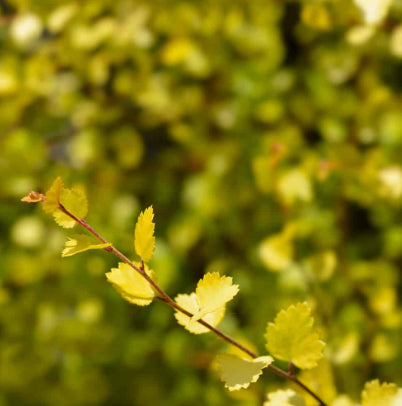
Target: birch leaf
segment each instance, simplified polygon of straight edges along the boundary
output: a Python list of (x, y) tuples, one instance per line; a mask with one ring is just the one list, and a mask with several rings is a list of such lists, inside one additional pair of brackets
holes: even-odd
[(154, 234), (155, 224), (153, 223), (153, 219), (154, 215), (152, 205), (142, 212), (141, 212), (138, 218), (135, 229), (135, 249), (138, 255), (141, 257), (144, 262), (148, 262), (152, 258), (155, 246), (155, 239)]
[(87, 214), (88, 210), (88, 206), (87, 199), (85, 192), (80, 188), (75, 188), (69, 189), (63, 188), (60, 195), (60, 202), (66, 209), (68, 211), (72, 214), (79, 219), (85, 218)]
[(63, 181), (59, 176), (53, 183), (49, 190), (46, 193), (46, 199), (43, 204), (43, 208), (45, 212), (52, 214), (57, 224), (65, 228), (71, 228), (75, 226), (76, 221), (59, 209), (59, 204), (63, 205), (65, 209), (75, 216), (76, 218), (81, 219), (86, 216), (88, 209), (87, 199), (84, 191), (78, 188), (68, 189), (64, 187)]
[[(194, 321), (188, 316), (176, 310), (175, 317), (179, 324), (183, 325), (186, 329), (192, 333), (197, 334), (207, 333), (211, 331), (199, 323)], [(190, 295), (186, 294), (179, 294), (175, 299), (176, 303), (183, 308), (193, 314), (197, 314), (200, 310), (196, 293), (191, 293)], [(225, 306), (224, 306), (215, 311), (206, 314), (201, 318), (205, 321), (215, 327), (219, 324), (223, 317), (225, 313)]]
[(99, 243), (99, 241), (92, 237), (84, 234), (78, 234), (67, 238), (69, 240), (65, 243), (65, 247), (62, 252), (62, 257), (66, 257), (71, 256), (84, 251), (96, 249), (102, 249), (107, 247), (111, 245), (110, 243)]
[(387, 383), (385, 382), (381, 384), (378, 379), (376, 379), (366, 383), (362, 392), (362, 406), (393, 406), (394, 400), (397, 394), (398, 389), (396, 385), (392, 383)]
[(46, 193), (46, 199), (43, 204), (43, 209), (46, 213), (51, 214), (58, 208), (60, 197), (61, 192), (64, 187), (64, 185), (63, 181), (61, 177), (57, 177), (53, 183), (50, 188)]
[(273, 358), (269, 356), (263, 356), (250, 360), (244, 359), (232, 354), (221, 354), (217, 356), (218, 369), (221, 379), (225, 382), (225, 386), (231, 391), (238, 390), (242, 388), (247, 388), (252, 383), (257, 381), (262, 372), (262, 370), (273, 362)]
[(295, 305), (291, 305), (288, 309), (280, 311), (276, 317), (274, 323), (268, 323), (267, 329), (265, 337), (267, 341), (266, 347), (276, 358), (293, 363), (298, 367), (302, 369), (309, 369), (315, 367), (318, 361), (323, 357), (322, 350), (325, 344), (319, 340), (318, 333), (313, 330), (314, 319), (311, 316), (311, 311), (307, 303), (299, 303)]
[[(154, 293), (150, 284), (136, 271), (127, 264), (125, 263), (119, 263), (119, 268), (112, 268), (111, 272), (106, 273), (107, 280), (111, 283), (123, 298), (131, 303), (141, 306), (145, 306), (150, 304), (154, 297)], [(148, 275), (152, 276), (152, 272), (148, 271)]]
[(199, 307), (199, 311), (193, 316), (196, 320), (201, 318), (208, 313), (214, 312), (219, 309), (224, 307), (226, 303), (232, 299), (239, 291), (238, 285), (232, 285), (232, 277), (220, 276), (217, 272), (205, 274), (203, 278), (197, 283), (196, 294)]

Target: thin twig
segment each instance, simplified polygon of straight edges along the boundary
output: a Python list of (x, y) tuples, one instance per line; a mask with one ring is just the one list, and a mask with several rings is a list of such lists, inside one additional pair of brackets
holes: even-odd
[[(155, 298), (167, 304), (176, 310), (191, 318), (194, 315), (177, 304), (163, 289), (159, 287), (146, 272), (143, 261), (141, 259), (141, 266), (139, 267), (122, 253), (112, 245), (104, 248), (104, 250), (112, 253), (139, 273), (145, 278), (156, 292)], [(273, 365), (268, 365), (267, 368), (276, 374), (292, 381), (315, 399), (319, 404), (319, 406), (328, 406), (321, 398), (298, 379), (293, 372), (293, 367), (287, 372)], [(252, 358), (258, 358), (257, 354), (245, 347), (237, 341), (217, 328), (201, 319), (196, 321), (205, 327), (227, 342), (238, 348)], [(59, 202), (59, 209), (68, 216), (74, 220), (102, 242), (105, 243), (110, 243), (100, 235), (85, 221), (76, 217), (71, 213)]]

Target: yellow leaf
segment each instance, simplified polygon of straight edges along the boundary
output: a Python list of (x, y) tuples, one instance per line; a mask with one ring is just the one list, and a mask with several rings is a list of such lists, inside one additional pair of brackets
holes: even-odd
[(135, 249), (137, 253), (142, 259), (144, 262), (148, 262), (152, 257), (154, 251), (155, 245), (155, 240), (154, 233), (155, 225), (153, 222), (153, 217), (154, 215), (152, 205), (145, 210), (145, 211), (140, 213), (137, 222), (135, 229)]
[(319, 336), (313, 329), (314, 319), (310, 316), (311, 311), (307, 303), (299, 303), (295, 305), (291, 305), (288, 309), (280, 311), (276, 317), (274, 323), (268, 323), (267, 330), (265, 336), (267, 342), (266, 347), (276, 358), (294, 363), (298, 367), (302, 369), (309, 369), (315, 367), (318, 361), (323, 357), (322, 350), (325, 344), (319, 340)]
[(392, 383), (385, 383), (380, 384), (379, 380), (377, 379), (366, 383), (362, 392), (362, 406), (393, 406), (393, 402), (396, 397), (398, 390), (396, 385)]
[(61, 177), (57, 177), (50, 188), (46, 193), (46, 199), (43, 204), (43, 209), (45, 212), (50, 214), (57, 210), (59, 204), (61, 191), (64, 187), (64, 185), (63, 181)]
[(79, 8), (76, 4), (64, 4), (59, 7), (55, 8), (48, 17), (47, 25), (51, 33), (56, 33), (60, 32), (77, 12)]
[(400, 387), (399, 387), (397, 392), (393, 400), (393, 402), (392, 406), (401, 406), (402, 404), (402, 388)]
[(347, 31), (346, 35), (346, 39), (350, 44), (355, 45), (359, 45), (363, 44), (369, 40), (375, 33), (375, 26), (369, 25), (359, 25), (351, 28)]
[[(206, 333), (210, 332), (210, 330), (197, 322), (193, 322), (191, 318), (180, 312), (176, 311), (175, 316), (179, 324), (183, 325), (187, 330), (195, 334), (199, 334)], [(198, 313), (200, 309), (198, 303), (197, 297), (195, 293), (191, 293), (190, 295), (184, 294), (179, 294), (175, 299), (176, 303), (183, 308), (193, 314)], [(224, 306), (213, 312), (205, 314), (202, 318), (205, 321), (215, 327), (219, 324), (223, 317), (225, 312), (225, 308)]]
[(331, 406), (356, 406), (356, 403), (351, 400), (347, 395), (339, 395), (331, 404)]
[(65, 228), (71, 228), (75, 226), (76, 221), (64, 213), (59, 207), (60, 203), (69, 212), (79, 219), (81, 219), (85, 217), (87, 213), (87, 199), (84, 191), (78, 188), (68, 189), (64, 187), (64, 183), (60, 177), (57, 177), (46, 194), (46, 199), (43, 204), (44, 211), (50, 214), (53, 214), (56, 223)]
[(27, 13), (22, 13), (17, 15), (12, 21), (10, 25), (10, 35), (13, 40), (19, 47), (24, 48), (29, 47), (33, 42), (39, 38), (42, 32), (43, 28), (43, 24), (39, 16), (31, 12)]
[(390, 48), (391, 52), (394, 56), (398, 58), (402, 58), (402, 24), (399, 24), (393, 31), (390, 40)]
[(68, 241), (65, 243), (65, 247), (62, 253), (62, 257), (66, 257), (74, 255), (78, 253), (93, 249), (102, 249), (107, 247), (111, 245), (110, 243), (101, 243), (93, 237), (82, 234), (83, 235), (75, 235), (71, 237), (68, 237)]
[(269, 356), (264, 356), (249, 360), (241, 358), (231, 354), (221, 354), (217, 356), (218, 369), (221, 379), (225, 382), (225, 386), (231, 391), (246, 388), (252, 383), (257, 381), (262, 372), (262, 370), (273, 362), (273, 358)]
[(377, 24), (381, 22), (386, 16), (393, 0), (354, 0), (355, 4), (360, 8), (363, 15), (364, 19), (367, 24)]
[[(119, 268), (112, 268), (111, 272), (106, 273), (106, 276), (109, 282), (112, 283), (115, 288), (123, 298), (131, 303), (141, 306), (145, 306), (150, 304), (154, 297), (154, 293), (149, 283), (136, 271), (127, 264), (125, 263), (119, 263)], [(148, 274), (151, 276), (153, 272), (149, 271)]]
[[(303, 383), (314, 390), (317, 395), (331, 405), (335, 399), (337, 395), (331, 364), (326, 358), (322, 358), (314, 369), (301, 371), (298, 377)], [(307, 406), (317, 406), (317, 401), (311, 397), (307, 395), (305, 402)], [(301, 395), (306, 394), (298, 387), (294, 389)]]
[(264, 193), (271, 193), (274, 183), (273, 169), (274, 165), (273, 161), (268, 158), (264, 156), (259, 156), (254, 158), (252, 164), (253, 171), (256, 184), (259, 190)]
[(192, 318), (185, 315), (180, 312), (176, 312), (175, 316), (179, 323), (184, 326), (187, 330), (195, 334), (199, 334), (211, 331), (196, 321), (202, 319), (210, 324), (214, 326), (218, 325), (225, 313), (225, 304), (233, 298), (238, 292), (238, 285), (232, 285), (232, 278), (219, 275), (216, 271), (215, 273), (208, 273), (199, 281), (195, 292), (188, 295), (181, 294), (176, 297), (176, 302), (186, 310), (193, 314)]
[(239, 290), (238, 285), (232, 285), (232, 277), (220, 276), (218, 272), (204, 274), (206, 275), (198, 282), (196, 290), (196, 295), (199, 307), (200, 310), (194, 315), (194, 319), (196, 320), (201, 318), (208, 313), (213, 312), (221, 308), (237, 294)]
[(334, 346), (332, 350), (332, 361), (336, 364), (344, 364), (349, 362), (355, 356), (359, 349), (360, 343), (360, 335), (355, 331), (350, 332), (342, 334), (341, 340), (340, 340), (339, 344)]
[(313, 276), (320, 281), (325, 281), (329, 279), (333, 274), (336, 268), (337, 264), (337, 258), (335, 252), (330, 250), (325, 250), (314, 255), (308, 258), (305, 263), (309, 269), (313, 272)]
[(305, 401), (291, 389), (285, 390), (278, 390), (267, 395), (267, 401), (262, 406), (305, 406)]
[(285, 205), (292, 206), (297, 203), (304, 202), (310, 202), (313, 197), (313, 192), (312, 185), (310, 179), (306, 173), (301, 169), (296, 168), (289, 170), (281, 175), (278, 179), (277, 184), (277, 190), (281, 199)]
[(78, 188), (67, 189), (63, 188), (60, 195), (60, 202), (64, 207), (68, 211), (76, 217), (80, 219), (84, 218), (87, 214), (88, 210), (87, 198), (85, 193), (82, 189)]
[(398, 347), (396, 344), (388, 334), (378, 333), (374, 337), (371, 343), (369, 351), (369, 358), (375, 362), (385, 362), (390, 361), (396, 357), (398, 352)]
[(378, 174), (379, 188), (379, 194), (385, 198), (392, 200), (399, 200), (402, 196), (402, 168), (399, 166), (391, 166), (381, 169)]
[(304, 24), (314, 29), (321, 30), (328, 30), (331, 26), (331, 18), (329, 13), (327, 9), (324, 5), (320, 4), (305, 4), (302, 9), (301, 18)]
[(282, 232), (282, 233), (277, 235), (271, 236), (263, 240), (260, 244), (258, 248), (259, 257), (267, 269), (271, 271), (281, 271), (291, 266), (293, 261), (294, 251), (292, 239), (287, 234)]
[(54, 219), (58, 225), (59, 225), (64, 228), (73, 228), (76, 224), (75, 220), (74, 220), (70, 217), (64, 213), (59, 209), (57, 209), (53, 214)]
[(171, 66), (179, 64), (186, 60), (197, 48), (195, 43), (191, 39), (185, 38), (178, 38), (170, 41), (165, 45), (162, 51), (162, 60), (166, 65)]
[[(62, 188), (59, 197), (59, 201), (67, 211), (74, 215), (76, 218), (81, 219), (85, 217), (88, 211), (87, 200), (85, 193), (83, 190), (76, 188), (70, 189)], [(72, 218), (59, 209), (57, 209), (53, 212), (53, 216), (57, 224), (65, 228), (71, 228), (76, 225), (76, 221)]]

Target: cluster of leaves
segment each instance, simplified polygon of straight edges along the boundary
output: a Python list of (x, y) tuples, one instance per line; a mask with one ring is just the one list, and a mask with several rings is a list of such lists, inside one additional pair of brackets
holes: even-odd
[[(279, 312), (274, 323), (268, 323), (266, 334), (266, 346), (270, 353), (277, 358), (289, 362), (290, 367), (289, 378), (294, 377), (293, 364), (302, 369), (314, 369), (323, 357), (322, 351), (325, 344), (320, 340), (317, 332), (313, 330), (314, 321), (311, 315), (311, 310), (307, 303), (299, 303)], [(148, 269), (147, 263), (152, 259), (155, 247), (154, 224), (153, 219), (154, 215), (152, 205), (139, 215), (135, 228), (134, 239), (135, 250), (141, 262), (132, 262), (124, 257), (118, 268), (113, 268), (106, 276), (123, 298), (134, 305), (148, 306), (156, 296), (168, 304), (170, 299), (158, 286), (154, 281), (154, 272)], [(226, 304), (239, 292), (238, 285), (233, 285), (232, 278), (223, 276), (215, 272), (206, 274), (198, 283), (195, 293), (189, 295), (179, 294), (176, 298), (176, 320), (189, 331), (195, 334), (212, 332), (224, 316)], [(34, 203), (42, 200), (44, 211), (54, 216), (55, 222), (64, 228), (72, 228), (79, 223), (103, 243), (99, 245), (86, 235), (79, 235), (67, 241), (62, 256), (69, 256), (92, 249), (107, 249), (122, 258), (122, 255), (93, 230), (83, 219), (88, 212), (86, 195), (83, 191), (65, 188), (62, 179), (58, 177), (44, 196), (32, 191), (22, 201)], [(250, 383), (257, 381), (263, 370), (275, 361), (272, 356), (255, 356), (251, 359), (224, 352), (216, 357), (218, 373), (230, 391), (249, 388)], [(381, 386), (377, 380), (367, 383), (362, 393), (362, 406), (378, 405), (393, 406), (400, 401), (402, 390), (398, 392), (396, 385), (386, 383)], [(304, 399), (293, 391), (279, 391), (269, 394), (265, 405), (294, 404), (305, 404)]]
[[(324, 400), (335, 401), (346, 392), (349, 400), (360, 401), (363, 384), (375, 378), (400, 384), (402, 322), (400, 300), (402, 166), (402, 122), (400, 113), (401, 9), (400, 1), (264, 1), (252, 0), (241, 4), (224, 0), (210, 2), (97, 0), (56, 2), (8, 0), (1, 2), (0, 29), (0, 171), (6, 175), (0, 181), (0, 257), (0, 403), (71, 404), (197, 404), (261, 404), (261, 387), (269, 386), (269, 392), (283, 389), (284, 381), (273, 376), (265, 384), (227, 393), (204, 370), (214, 366), (209, 356), (223, 345), (172, 327), (170, 313), (156, 305), (133, 313), (104, 285), (104, 273), (117, 265), (105, 254), (88, 252), (85, 260), (58, 261), (66, 236), (29, 208), (14, 204), (28, 189), (41, 189), (59, 175), (77, 185), (76, 191), (86, 189), (91, 203), (91, 223), (126, 253), (132, 248), (131, 231), (140, 208), (153, 204), (158, 210), (158, 236), (151, 268), (157, 270), (159, 284), (174, 295), (193, 291), (203, 273), (218, 271), (237, 282), (242, 290), (219, 326), (243, 342), (252, 337), (258, 350), (266, 345), (261, 333), (280, 310), (307, 301), (315, 316), (321, 338), (326, 342), (326, 361), (300, 375), (303, 382), (319, 390)], [(92, 245), (84, 236), (71, 235), (63, 254), (68, 255)]]

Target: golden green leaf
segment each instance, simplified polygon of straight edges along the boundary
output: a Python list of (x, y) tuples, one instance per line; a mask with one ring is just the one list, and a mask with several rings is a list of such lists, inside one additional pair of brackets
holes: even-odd
[[(207, 333), (211, 331), (199, 323), (194, 321), (188, 316), (176, 310), (175, 316), (179, 324), (183, 325), (186, 329), (192, 333), (197, 334)], [(179, 294), (175, 299), (176, 303), (183, 308), (193, 314), (198, 313), (200, 309), (198, 303), (197, 296), (194, 292), (189, 295), (185, 294)], [(224, 306), (213, 312), (208, 313), (203, 316), (203, 320), (215, 327), (219, 324), (223, 317), (225, 312), (225, 306)]]
[(141, 212), (138, 218), (135, 229), (135, 249), (137, 253), (142, 259), (144, 262), (148, 262), (152, 258), (155, 246), (155, 240), (154, 233), (155, 225), (153, 222), (153, 217), (154, 215), (152, 205), (142, 212)]
[(181, 294), (176, 297), (176, 302), (186, 310), (193, 314), (191, 318), (180, 312), (176, 311), (175, 316), (179, 323), (184, 326), (187, 330), (195, 334), (199, 334), (211, 331), (196, 321), (202, 319), (210, 324), (214, 326), (218, 325), (225, 313), (225, 304), (233, 298), (238, 292), (238, 285), (232, 285), (232, 278), (219, 275), (216, 271), (215, 273), (208, 273), (197, 284), (196, 292), (189, 295)]
[[(335, 399), (337, 395), (331, 363), (325, 358), (322, 358), (318, 363), (318, 364), (315, 368), (308, 370), (304, 370), (297, 376), (301, 381), (310, 388), (314, 388), (315, 393), (321, 398), (331, 405)], [(305, 402), (307, 406), (317, 406), (317, 401), (313, 398), (307, 395)], [(298, 387), (294, 389), (302, 396), (305, 392)]]
[(198, 282), (196, 290), (196, 295), (199, 307), (199, 311), (194, 316), (195, 320), (202, 318), (207, 314), (215, 311), (221, 308), (237, 294), (239, 290), (238, 285), (232, 285), (232, 277), (220, 276), (218, 272), (204, 274), (206, 275)]
[(162, 51), (162, 55), (161, 55), (163, 63), (169, 66), (176, 65), (186, 60), (197, 48), (195, 43), (188, 38), (178, 38), (170, 41), (166, 44)]
[(390, 48), (391, 52), (394, 56), (398, 58), (402, 58), (402, 24), (399, 24), (393, 31), (391, 36), (390, 43)]
[[(131, 303), (141, 306), (145, 306), (150, 304), (155, 296), (151, 286), (148, 281), (129, 265), (125, 263), (119, 263), (119, 268), (112, 268), (111, 272), (106, 273), (106, 276), (109, 282), (112, 283), (115, 288), (123, 298)], [(147, 271), (148, 275), (152, 277), (152, 271)]]
[(313, 197), (313, 191), (311, 181), (308, 175), (301, 169), (296, 168), (288, 171), (284, 173), (278, 178), (277, 185), (277, 190), (280, 197), (284, 204), (288, 206), (292, 206), (295, 204), (303, 202), (310, 202)]
[(264, 265), (268, 270), (273, 271), (281, 271), (287, 268), (292, 264), (294, 252), (293, 243), (291, 238), (289, 238), (286, 234), (282, 233), (277, 235), (271, 236), (263, 240), (260, 244), (258, 248), (259, 256)]
[(57, 209), (57, 210), (53, 212), (53, 216), (56, 223), (62, 227), (65, 228), (72, 228), (76, 225), (76, 221), (67, 215), (59, 209)]
[(226, 387), (231, 391), (246, 388), (252, 383), (257, 381), (262, 372), (262, 370), (273, 362), (273, 358), (269, 356), (263, 356), (250, 360), (244, 359), (232, 354), (219, 354), (217, 357), (217, 361), (219, 374)]
[(52, 214), (57, 224), (65, 228), (71, 228), (75, 226), (76, 222), (75, 220), (63, 212), (59, 207), (60, 204), (69, 212), (79, 219), (85, 218), (88, 210), (87, 199), (84, 191), (78, 188), (66, 189), (62, 180), (59, 176), (53, 183), (51, 187), (46, 194), (46, 200), (44, 201), (43, 208), (45, 212)]
[(69, 189), (63, 188), (60, 195), (60, 202), (64, 207), (68, 211), (72, 214), (79, 219), (84, 218), (87, 214), (88, 210), (88, 206), (87, 199), (85, 192), (80, 188), (75, 188)]
[(64, 185), (63, 181), (61, 177), (57, 177), (53, 183), (50, 188), (46, 193), (46, 199), (43, 204), (43, 209), (46, 213), (50, 214), (57, 210), (59, 205), (60, 197), (61, 192), (64, 187)]
[(95, 249), (102, 249), (107, 247), (111, 245), (110, 243), (99, 243), (99, 241), (92, 237), (87, 235), (82, 234), (78, 234), (67, 238), (69, 240), (65, 243), (65, 247), (62, 252), (62, 257), (66, 257), (71, 256), (84, 251)]
[(362, 392), (362, 406), (393, 406), (393, 402), (397, 394), (398, 390), (397, 386), (392, 383), (387, 383), (385, 382), (381, 384), (378, 379), (376, 379), (366, 383)]
[(279, 390), (272, 392), (267, 395), (267, 401), (262, 406), (305, 406), (305, 402), (303, 398), (298, 395), (291, 389), (285, 390)]
[(301, 18), (304, 24), (314, 29), (321, 30), (328, 30), (331, 26), (331, 19), (330, 14), (325, 6), (321, 4), (317, 4), (313, 3), (314, 4), (305, 4), (302, 9)]
[(288, 309), (280, 311), (276, 317), (274, 323), (268, 323), (265, 337), (267, 342), (266, 347), (276, 358), (294, 363), (298, 367), (302, 369), (309, 369), (315, 367), (317, 363), (323, 356), (322, 351), (325, 344), (320, 340), (318, 334), (313, 329), (314, 320), (311, 316), (311, 311), (307, 303), (299, 303), (295, 305), (291, 305)]

